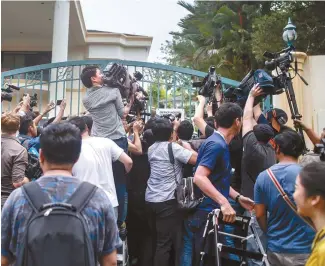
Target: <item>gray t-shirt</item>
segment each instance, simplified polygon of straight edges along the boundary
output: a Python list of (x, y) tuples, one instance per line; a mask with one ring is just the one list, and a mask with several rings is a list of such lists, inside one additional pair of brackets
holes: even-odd
[(175, 143), (172, 144), (173, 153), (175, 160), (175, 168), (170, 162), (168, 151), (168, 142), (155, 142), (148, 150), (148, 158), (150, 165), (151, 170), (149, 179), (147, 185), (145, 200), (148, 202), (164, 202), (173, 199), (175, 199), (174, 194), (176, 188), (175, 173), (178, 181), (180, 183), (182, 176), (182, 169), (183, 165), (188, 163), (189, 160), (192, 155), (192, 152)]
[(276, 162), (275, 152), (273, 148), (270, 144), (265, 144), (258, 142), (255, 135), (253, 131), (249, 131), (243, 138), (243, 152), (241, 170), (241, 194), (254, 200), (254, 185), (257, 178), (260, 173), (270, 167), (274, 165)]
[(93, 121), (92, 132), (92, 136), (109, 138), (115, 140), (126, 136), (122, 121), (124, 110), (124, 106), (122, 100), (121, 95), (118, 88), (110, 88), (103, 86), (105, 87), (95, 87), (87, 89), (86, 95), (83, 98), (83, 102), (84, 106), (89, 112), (92, 117)]

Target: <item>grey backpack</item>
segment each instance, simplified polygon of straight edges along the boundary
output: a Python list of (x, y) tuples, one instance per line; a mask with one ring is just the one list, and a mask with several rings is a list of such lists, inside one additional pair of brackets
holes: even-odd
[(97, 190), (96, 186), (86, 182), (81, 183), (74, 193), (71, 196), (67, 202), (55, 203), (50, 202), (48, 195), (44, 193), (37, 182), (30, 182), (22, 187), (23, 192), (34, 211), (32, 216), (29, 221), (25, 231), (24, 239), (18, 254), (16, 264), (18, 266), (80, 266), (95, 266), (97, 258), (95, 257), (92, 243), (90, 239), (86, 222), (80, 213), (84, 208)]

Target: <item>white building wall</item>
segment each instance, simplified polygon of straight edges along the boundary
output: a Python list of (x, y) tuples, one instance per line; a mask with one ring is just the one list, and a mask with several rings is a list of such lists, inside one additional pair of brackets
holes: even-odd
[(138, 61), (147, 61), (149, 54), (149, 49), (144, 47), (126, 47), (124, 50), (123, 60)]
[(317, 56), (309, 56), (306, 61), (304, 65), (304, 77), (309, 84), (309, 86), (304, 86), (304, 103), (303, 101), (304, 109), (304, 116), (303, 120), (309, 125), (312, 126), (315, 131), (320, 134), (325, 126), (325, 73), (324, 69), (325, 63), (325, 55), (321, 55)]
[(87, 47), (85, 46), (77, 46), (73, 47), (69, 47), (68, 56), (68, 61), (85, 60), (87, 52)]
[(117, 44), (90, 44), (88, 47), (88, 59), (114, 59), (140, 61), (147, 61), (149, 53), (149, 49), (145, 47), (126, 47), (120, 46)]
[(101, 44), (90, 44), (88, 47), (88, 59), (122, 59), (123, 52), (123, 48), (122, 47), (117, 45)]

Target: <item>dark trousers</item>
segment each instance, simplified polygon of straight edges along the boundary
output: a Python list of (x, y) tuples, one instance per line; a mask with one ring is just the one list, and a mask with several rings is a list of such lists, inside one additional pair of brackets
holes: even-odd
[(131, 260), (135, 258), (138, 259), (137, 263), (134, 265), (141, 266), (153, 266), (153, 260), (152, 239), (149, 224), (148, 212), (146, 211), (145, 202), (144, 192), (137, 192), (130, 190), (132, 191), (128, 191), (128, 213), (127, 218), (128, 240), (128, 245), (129, 253)]
[[(120, 225), (126, 220), (127, 212), (128, 199), (126, 185), (126, 174), (124, 165), (121, 162), (117, 161), (112, 163), (112, 165), (115, 184), (117, 197), (119, 205), (118, 208), (118, 218), (117, 222), (118, 226), (122, 226)], [(124, 150), (124, 152), (127, 152), (128, 148), (128, 142), (126, 137), (122, 137), (122, 138), (115, 140), (113, 140), (118, 146)]]
[(149, 218), (151, 235), (153, 236), (153, 251), (155, 249), (153, 266), (179, 266), (179, 261), (181, 242), (181, 216), (177, 208), (176, 200), (169, 200), (169, 201), (158, 203), (151, 203), (147, 202), (147, 207)]

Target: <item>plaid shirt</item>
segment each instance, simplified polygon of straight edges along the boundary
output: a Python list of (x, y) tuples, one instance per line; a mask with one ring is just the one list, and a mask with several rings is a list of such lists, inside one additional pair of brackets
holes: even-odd
[[(99, 188), (81, 213), (88, 225), (89, 235), (93, 245), (95, 255), (98, 259), (103, 255), (110, 253), (122, 245), (119, 235), (113, 208), (106, 194)], [(1, 255), (13, 260), (15, 259), (23, 241), (24, 234), (29, 220), (33, 213), (32, 207), (30, 206), (23, 193), (20, 187), (11, 193), (2, 210), (1, 217)], [(63, 202), (69, 199), (80, 183), (77, 178), (64, 176), (44, 176), (37, 180), (43, 191), (48, 195), (52, 202)]]

